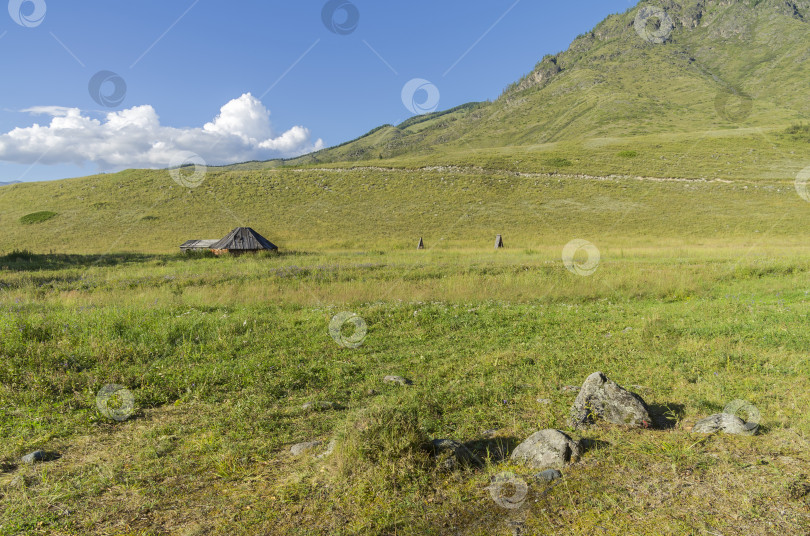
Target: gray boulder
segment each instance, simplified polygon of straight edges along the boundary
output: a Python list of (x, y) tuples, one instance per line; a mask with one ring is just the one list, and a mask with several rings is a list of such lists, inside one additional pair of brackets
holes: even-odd
[(464, 466), (483, 466), (481, 459), (473, 453), (465, 446), (457, 441), (446, 439), (436, 439), (431, 442), (433, 454), (440, 468), (446, 471), (453, 471)]
[(311, 441), (297, 444), (292, 446), (290, 452), (295, 456), (299, 456), (305, 452), (321, 445), (323, 443), (320, 441)]
[(537, 469), (554, 468), (561, 468), (568, 464), (576, 462), (581, 455), (581, 449), (579, 443), (573, 440), (566, 434), (558, 430), (546, 429), (535, 433), (515, 448), (511, 456), (512, 460), (523, 463)]
[(601, 372), (595, 372), (588, 377), (583, 384), (571, 410), (574, 428), (593, 423), (600, 419), (616, 424), (640, 427), (650, 427), (653, 422), (649, 409), (643, 399), (636, 394), (626, 390), (608, 378)]
[(47, 457), (46, 452), (38, 450), (28, 454), (22, 457), (22, 462), (27, 464), (31, 464), (38, 461), (45, 461)]
[(728, 413), (721, 413), (712, 415), (701, 420), (696, 423), (692, 430), (693, 433), (704, 433), (709, 434), (718, 432), (722, 432), (730, 434), (752, 435), (756, 429), (755, 426), (748, 426), (743, 420), (736, 416)]

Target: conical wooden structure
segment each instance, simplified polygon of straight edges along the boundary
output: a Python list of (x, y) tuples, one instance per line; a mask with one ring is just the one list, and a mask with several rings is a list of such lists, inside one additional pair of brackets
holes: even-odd
[(218, 255), (226, 252), (233, 253), (239, 253), (265, 251), (278, 251), (277, 247), (250, 227), (237, 227), (226, 236), (209, 247)]
[(496, 236), (495, 245), (495, 249), (497, 249), (504, 248), (504, 244), (503, 242), (502, 235), (498, 235)]
[(425, 249), (424, 243), (422, 238), (420, 236), (419, 244), (418, 242), (417, 250), (421, 250)]

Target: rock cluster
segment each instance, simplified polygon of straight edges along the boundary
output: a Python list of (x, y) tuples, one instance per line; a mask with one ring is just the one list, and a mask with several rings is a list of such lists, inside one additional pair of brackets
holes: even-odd
[[(655, 424), (649, 407), (639, 395), (624, 388), (610, 379), (603, 372), (594, 372), (588, 376), (580, 387), (566, 386), (560, 390), (564, 393), (579, 390), (570, 411), (573, 428), (578, 429), (603, 421), (621, 426), (649, 428)], [(544, 429), (534, 433), (514, 448), (511, 454), (511, 460), (542, 471), (533, 476), (537, 482), (552, 482), (564, 476), (559, 470), (578, 461), (589, 444), (588, 440), (576, 441), (562, 431), (555, 429)], [(485, 463), (469, 446), (451, 439), (436, 439), (427, 442), (426, 446), (440, 470), (453, 471), (466, 467), (481, 467)], [(748, 423), (729, 412), (709, 416), (697, 422), (691, 432), (709, 434), (718, 432), (753, 435), (757, 428), (757, 423)], [(291, 454), (298, 456), (323, 444), (319, 440), (291, 446)], [(309, 410), (338, 408), (336, 404), (329, 402), (308, 402), (303, 408)], [(399, 376), (385, 376), (384, 382), (411, 385), (411, 381)], [(317, 457), (322, 458), (331, 454), (335, 444), (333, 440), (325, 453)], [(482, 435), (493, 437), (499, 430), (488, 430)], [(550, 399), (538, 398), (537, 403), (550, 404)]]

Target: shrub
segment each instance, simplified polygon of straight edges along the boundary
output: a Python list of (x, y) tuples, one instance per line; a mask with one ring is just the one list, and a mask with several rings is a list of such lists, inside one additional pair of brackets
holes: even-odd
[(810, 142), (810, 125), (800, 123), (794, 124), (789, 127), (782, 133), (782, 137), (785, 137), (797, 141), (803, 141)]
[(24, 225), (36, 224), (44, 222), (53, 218), (58, 214), (50, 211), (41, 211), (26, 215), (20, 218), (20, 223)]
[(638, 156), (638, 155), (637, 151), (631, 150), (624, 150), (617, 153), (618, 156), (624, 158), (634, 158)]

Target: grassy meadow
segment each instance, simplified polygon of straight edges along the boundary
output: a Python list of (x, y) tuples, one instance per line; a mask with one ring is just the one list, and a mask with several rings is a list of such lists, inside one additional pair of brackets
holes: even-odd
[[(810, 368), (806, 324), (810, 308), (810, 248), (781, 234), (745, 238), (741, 231), (734, 240), (717, 238), (689, 246), (675, 234), (657, 244), (628, 238), (603, 245), (597, 272), (585, 277), (567, 271), (561, 258), (563, 244), (493, 251), (492, 245), (407, 249), (295, 251), (274, 255), (217, 258), (171, 254), (50, 254), (17, 252), (0, 257), (0, 379), (1, 534), (103, 534), (107, 535), (298, 534), (803, 534), (810, 521), (807, 497), (795, 497), (808, 470)], [(577, 392), (562, 391), (598, 369), (639, 393), (668, 424), (658, 430), (624, 430), (614, 425), (570, 432), (567, 413)], [(552, 485), (535, 481), (532, 470), (508, 462), (508, 451), (534, 431), (551, 427), (566, 430), (589, 446), (583, 458)], [(689, 433), (692, 423), (740, 398), (754, 404), (762, 416), (756, 436), (702, 436)], [(485, 467), (442, 472), (423, 445), (435, 437), (461, 440), (485, 460)], [(96, 392), (110, 383), (126, 386), (135, 397), (136, 412), (124, 423), (108, 419), (96, 409)], [(329, 320), (344, 310), (360, 315), (368, 329), (358, 348), (347, 347), (329, 335)], [(39, 448), (59, 457), (37, 465), (20, 464), (20, 456)], [(325, 444), (297, 458), (289, 454), (290, 445), (315, 439)], [(527, 485), (525, 498), (510, 484), (492, 487), (508, 474)], [(303, 403), (330, 400), (337, 408), (306, 411)], [(412, 379), (410, 386), (382, 383), (387, 374)], [(331, 439), (337, 439), (333, 454), (318, 459)], [(748, 228), (742, 213), (733, 229)]]
[[(808, 438), (810, 246), (805, 238), (810, 206), (796, 191), (795, 178), (806, 166), (806, 128), (590, 140), (536, 146), (438, 152), (428, 160), (408, 157), (345, 164), (211, 168), (199, 188), (182, 188), (164, 171), (143, 170), (0, 188), (0, 438), (0, 534), (143, 536), (241, 534), (417, 535), (570, 534), (805, 534), (810, 523)], [(567, 418), (579, 384), (597, 369), (643, 396), (659, 418), (659, 429), (630, 430), (604, 425), (573, 431)], [(560, 428), (587, 445), (584, 457), (550, 485), (534, 479), (536, 471), (509, 463), (508, 454), (522, 439), (543, 428)], [(179, 254), (178, 246), (187, 239), (219, 238), (240, 224), (251, 226), (280, 247), (282, 253), (220, 258)], [(757, 436), (706, 436), (690, 433), (692, 424), (742, 399), (759, 411)], [(445, 473), (427, 446), (432, 439), (452, 439), (466, 444), (485, 464)], [(126, 387), (134, 397), (135, 412), (124, 422), (111, 419), (97, 408), (97, 393), (109, 383)], [(331, 319), (345, 311), (363, 319), (360, 333), (347, 323), (330, 332)], [(48, 453), (48, 461), (27, 466), (19, 458), (37, 448)], [(290, 446), (315, 439), (322, 445), (293, 457)], [(576, 238), (590, 242), (595, 250), (563, 253)], [(405, 376), (412, 385), (384, 383), (387, 375)], [(333, 402), (334, 407), (303, 409), (307, 402)], [(495, 234), (503, 234), (506, 249), (494, 250)]]

